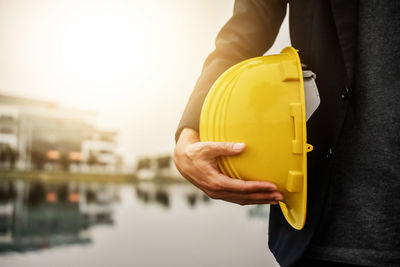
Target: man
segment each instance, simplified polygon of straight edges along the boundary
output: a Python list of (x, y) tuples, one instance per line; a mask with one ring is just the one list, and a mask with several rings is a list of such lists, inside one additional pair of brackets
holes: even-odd
[[(349, 264), (363, 266), (400, 266), (400, 66), (400, 3), (395, 1), (362, 0), (289, 0), (289, 20), (292, 45), (300, 51), (301, 61), (318, 76), (316, 82), (320, 93), (321, 105), (307, 123), (308, 142), (314, 145), (314, 151), (308, 154), (308, 213), (305, 227), (302, 231), (295, 230), (286, 223), (278, 207), (271, 206), (269, 229), (269, 246), (281, 266), (345, 266)], [(262, 55), (272, 45), (285, 15), (288, 2), (281, 0), (237, 0), (233, 16), (219, 32), (216, 42), (216, 48), (207, 59), (200, 77), (186, 107), (176, 134), (175, 163), (183, 175), (211, 197), (241, 204), (269, 203), (274, 204), (283, 197), (273, 184), (266, 182), (248, 182), (231, 179), (221, 174), (216, 166), (216, 158), (223, 155), (236, 155), (245, 149), (245, 144), (199, 142), (198, 129), (201, 107), (208, 90), (220, 74), (232, 65), (248, 58)]]

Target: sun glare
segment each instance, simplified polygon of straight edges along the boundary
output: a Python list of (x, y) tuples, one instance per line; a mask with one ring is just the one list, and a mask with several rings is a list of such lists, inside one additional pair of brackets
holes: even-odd
[(121, 149), (126, 156), (169, 151), (174, 145), (173, 137), (175, 129), (188, 97), (199, 74), (205, 57), (212, 50), (216, 34), (232, 13), (233, 0), (213, 1), (156, 0), (148, 1), (126, 0), (0, 0), (0, 91), (19, 96), (55, 101), (64, 105), (97, 112), (98, 123), (106, 127), (120, 130), (119, 140)]
[(93, 106), (97, 108), (109, 100), (110, 95), (122, 90), (129, 90), (133, 91), (137, 89), (137, 83), (146, 76), (143, 72), (154, 59), (152, 57), (157, 49), (154, 45), (158, 43), (158, 34), (149, 33), (147, 28), (140, 26), (141, 17), (125, 10), (123, 5), (97, 5), (93, 2), (93, 5), (80, 5), (70, 8), (71, 13), (61, 9), (59, 18), (49, 17), (43, 17), (43, 23), (47, 25), (55, 24), (50, 29), (41, 32), (38, 37), (42, 44), (42, 61), (46, 62), (43, 67), (53, 67), (52, 71), (57, 79), (65, 82), (64, 87), (71, 94), (68, 98), (74, 95), (73, 99), (68, 99), (68, 101), (80, 106)]

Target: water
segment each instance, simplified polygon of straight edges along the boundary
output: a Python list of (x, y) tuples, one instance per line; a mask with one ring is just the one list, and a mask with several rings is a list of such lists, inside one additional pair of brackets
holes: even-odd
[(219, 201), (212, 200), (189, 184), (180, 184), (162, 185), (149, 182), (136, 184), (111, 184), (67, 182), (60, 183), (26, 182), (20, 181), (5, 181), (0, 183), (0, 266), (184, 266), (278, 266), (267, 247), (268, 213), (268, 205), (245, 207)]

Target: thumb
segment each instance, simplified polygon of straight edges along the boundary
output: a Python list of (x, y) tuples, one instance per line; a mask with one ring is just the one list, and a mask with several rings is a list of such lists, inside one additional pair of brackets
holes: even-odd
[(244, 143), (224, 142), (206, 142), (205, 147), (207, 148), (204, 153), (208, 156), (216, 157), (221, 156), (231, 156), (239, 154), (245, 149), (245, 145)]

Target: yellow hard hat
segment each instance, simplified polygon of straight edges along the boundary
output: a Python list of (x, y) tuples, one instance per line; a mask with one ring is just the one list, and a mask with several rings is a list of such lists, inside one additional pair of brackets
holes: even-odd
[(313, 149), (306, 141), (305, 97), (301, 63), (296, 49), (292, 47), (286, 47), (277, 55), (264, 56), (249, 59), (235, 65), (223, 73), (217, 80), (209, 91), (202, 108), (200, 122), (200, 141), (235, 142), (241, 142), (246, 143), (246, 150), (238, 156), (218, 158), (218, 166), (224, 174), (233, 178), (248, 180), (263, 180), (273, 182), (283, 194), (285, 199), (278, 203), (286, 219), (292, 227), (299, 230), (304, 227), (306, 215), (307, 187), (307, 153)]

